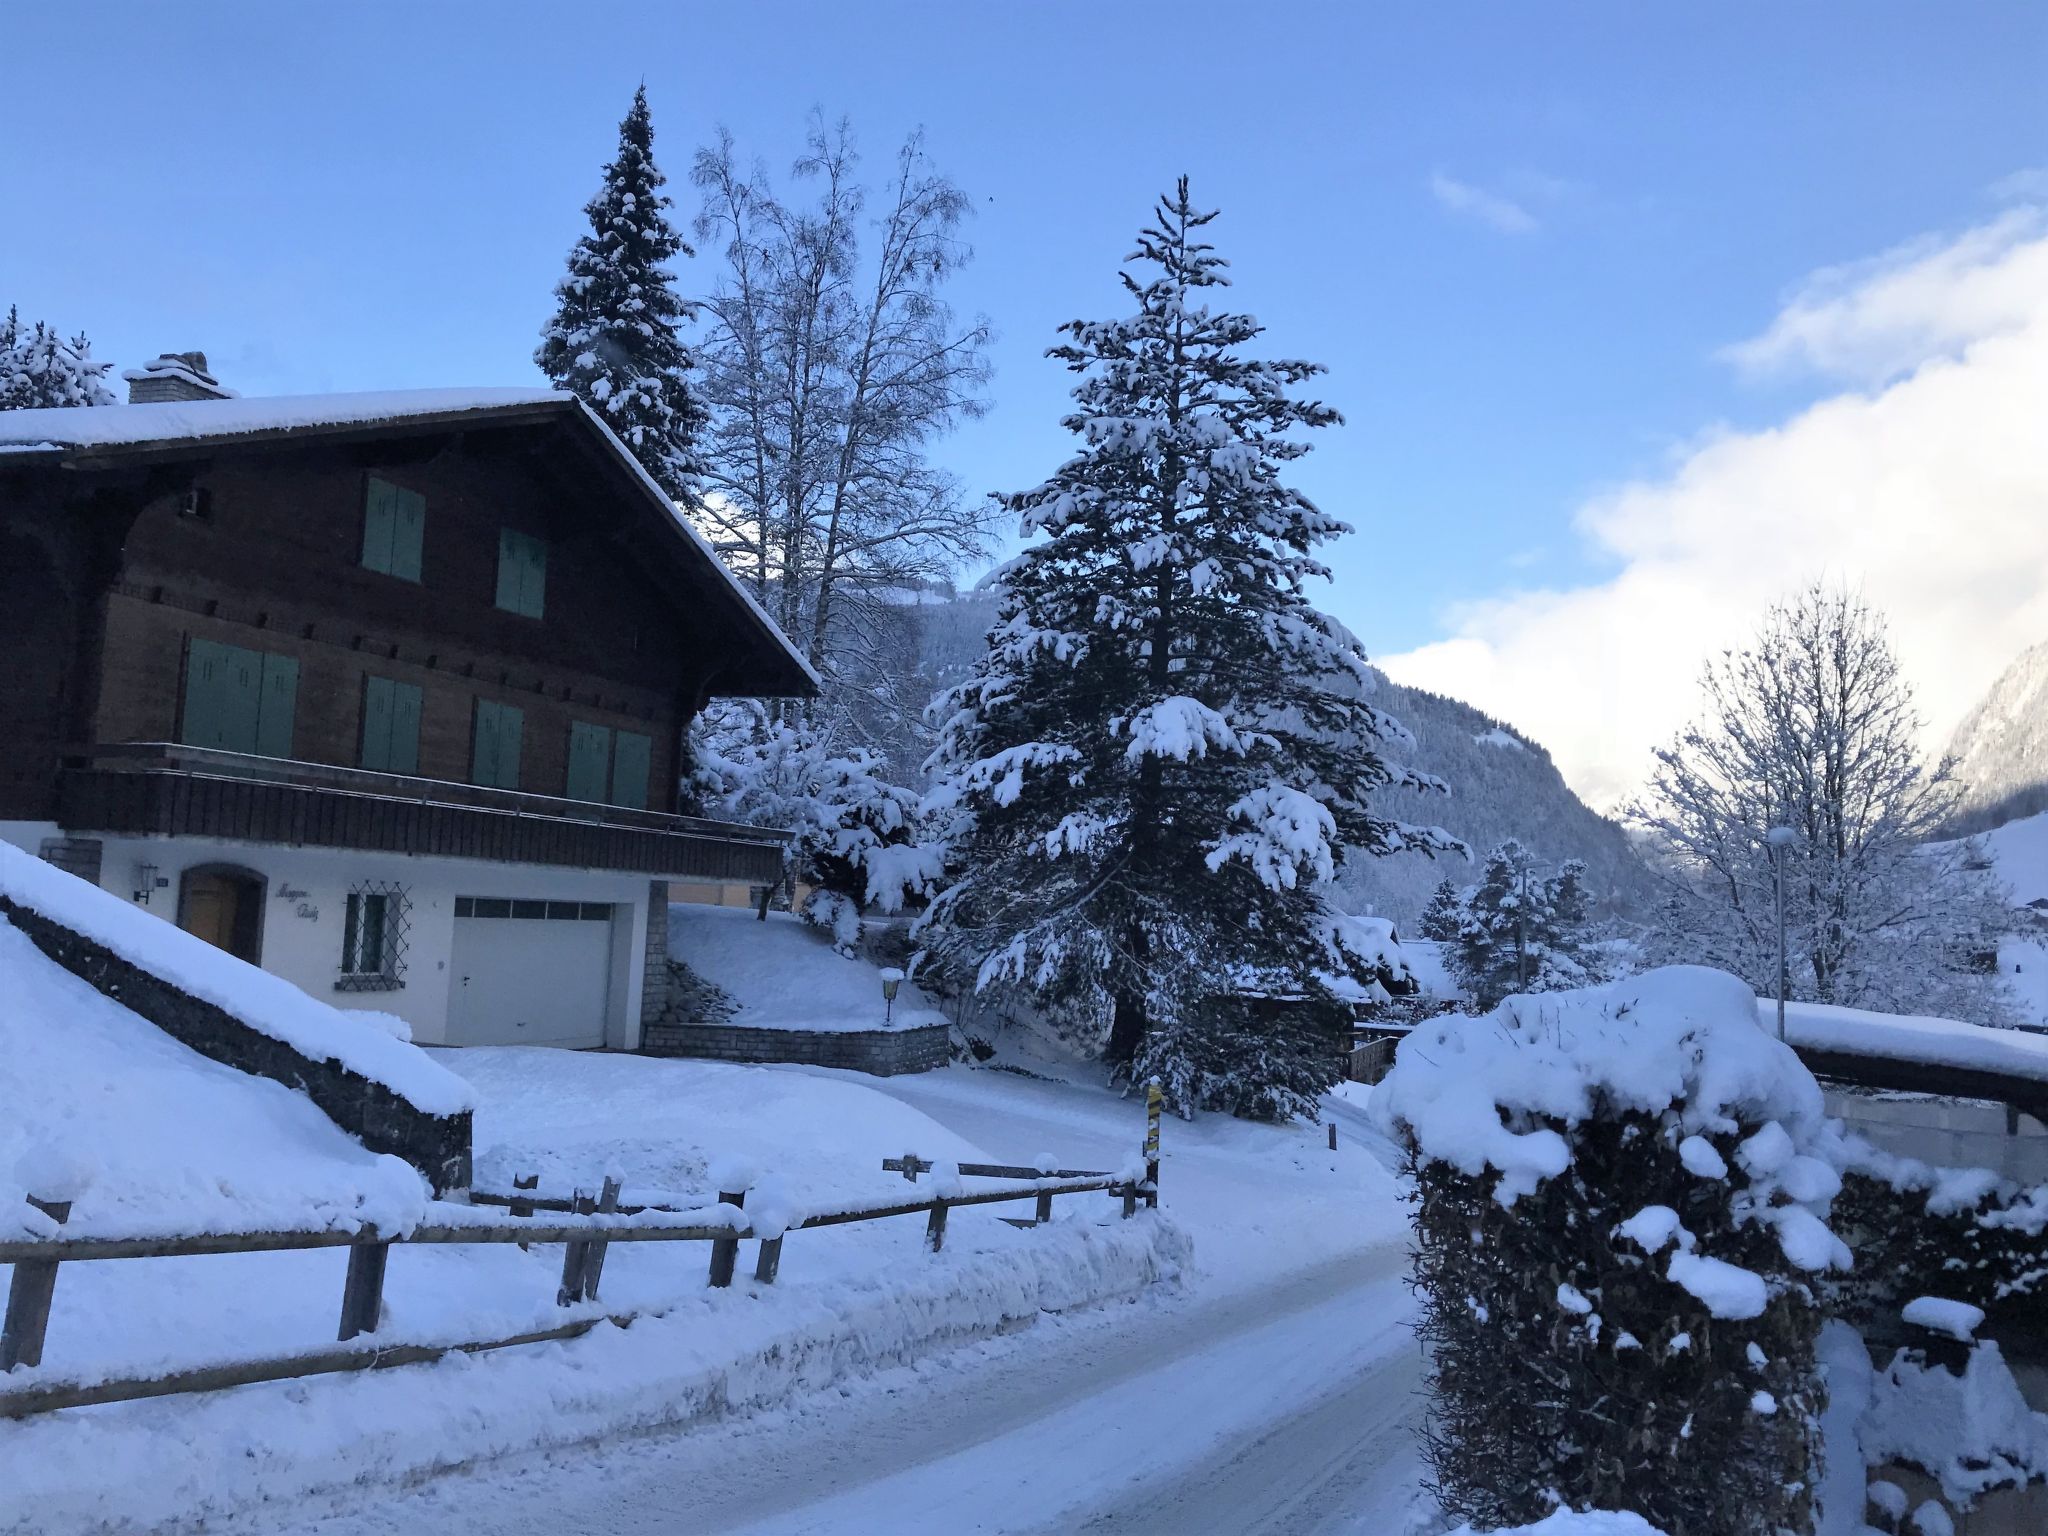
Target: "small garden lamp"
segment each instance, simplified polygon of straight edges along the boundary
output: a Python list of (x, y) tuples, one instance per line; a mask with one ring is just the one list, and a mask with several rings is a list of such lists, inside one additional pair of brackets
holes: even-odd
[(879, 972), (885, 1004), (885, 1024), (893, 1020), (893, 1002), (904, 977), (904, 972), (893, 967), (883, 969)]

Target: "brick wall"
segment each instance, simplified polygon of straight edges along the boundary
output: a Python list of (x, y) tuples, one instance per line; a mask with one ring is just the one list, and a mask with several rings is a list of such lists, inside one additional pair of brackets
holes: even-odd
[(646, 1027), (641, 1050), (648, 1054), (720, 1060), (743, 1063), (784, 1062), (842, 1068), (884, 1076), (931, 1070), (946, 1064), (950, 1053), (949, 1030), (943, 1023), (907, 1029), (833, 1032), (771, 1029), (732, 1025), (655, 1023)]

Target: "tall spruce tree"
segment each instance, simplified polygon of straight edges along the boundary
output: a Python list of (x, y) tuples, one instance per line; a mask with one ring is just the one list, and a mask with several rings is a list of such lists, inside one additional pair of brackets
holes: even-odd
[(13, 305), (0, 322), (0, 409), (94, 406), (116, 403), (104, 381), (113, 364), (92, 360), (89, 342), (83, 333), (68, 339), (42, 321), (25, 326)]
[(1366, 797), (1388, 783), (1443, 788), (1383, 757), (1382, 743), (1413, 744), (1405, 729), (1370, 702), (1375, 680), (1355, 639), (1304, 595), (1306, 582), (1328, 574), (1311, 551), (1348, 530), (1280, 478), (1309, 445), (1289, 434), (1338, 422), (1335, 410), (1291, 392), (1322, 370), (1306, 361), (1255, 361), (1244, 350), (1262, 331), (1254, 318), (1208, 307), (1227, 280), (1183, 179), (1142, 233), (1122, 280), (1137, 313), (1111, 322), (1071, 321), (1051, 354), (1081, 377), (1066, 424), (1081, 446), (1042, 486), (1004, 499), (1036, 542), (1005, 569), (1001, 613), (973, 678), (934, 701), (933, 812), (954, 818), (954, 882), (936, 898), (924, 928), (931, 959), (979, 988), (1017, 987), (1062, 1022), (1107, 1030), (1106, 1057), (1121, 1072), (1162, 1075), (1175, 1102), (1282, 1114), (1307, 1108), (1336, 1073), (1326, 1048), (1277, 1024), (1264, 1039), (1228, 1001), (1248, 977), (1304, 1001), (1330, 1000), (1333, 986), (1381, 977), (1395, 963), (1331, 906), (1326, 883), (1346, 856), (1461, 846), (1439, 830), (1406, 827), (1371, 813)]
[(592, 231), (578, 239), (570, 252), (567, 274), (556, 287), (557, 311), (543, 330), (534, 361), (557, 386), (578, 395), (612, 428), (671, 498), (694, 501), (699, 466), (695, 444), (706, 417), (689, 384), (692, 361), (677, 328), (694, 317), (695, 307), (676, 292), (668, 263), (678, 255), (694, 254), (668, 219), (671, 200), (661, 191), (666, 179), (653, 160), (653, 133), (644, 85), (621, 124), (618, 156), (605, 167), (602, 188), (585, 209)]

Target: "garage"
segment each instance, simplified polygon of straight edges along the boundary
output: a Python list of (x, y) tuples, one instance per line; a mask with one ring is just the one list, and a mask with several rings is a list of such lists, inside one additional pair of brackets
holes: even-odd
[(604, 1046), (611, 971), (613, 904), (463, 896), (456, 899), (451, 965), (449, 1039), (453, 1045), (540, 1045), (575, 1048)]

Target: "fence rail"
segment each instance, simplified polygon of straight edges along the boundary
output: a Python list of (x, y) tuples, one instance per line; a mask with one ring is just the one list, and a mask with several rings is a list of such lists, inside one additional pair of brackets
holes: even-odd
[[(350, 1252), (340, 1311), (339, 1343), (376, 1333), (382, 1321), (382, 1294), (390, 1250), (409, 1245), (561, 1244), (565, 1266), (556, 1301), (566, 1307), (596, 1300), (608, 1246), (619, 1242), (707, 1242), (712, 1246), (707, 1285), (730, 1286), (741, 1240), (758, 1241), (755, 1283), (775, 1284), (786, 1233), (925, 1213), (927, 1251), (941, 1250), (951, 1208), (1034, 1200), (1034, 1225), (1050, 1220), (1053, 1197), (1101, 1192), (1121, 1197), (1126, 1218), (1141, 1199), (1157, 1204), (1157, 1160), (1142, 1181), (1127, 1174), (1063, 1169), (1048, 1175), (1016, 1165), (961, 1165), (962, 1176), (1003, 1179), (995, 1188), (955, 1189), (903, 1200), (812, 1210), (784, 1225), (758, 1223), (744, 1211), (745, 1190), (723, 1191), (711, 1207), (621, 1204), (619, 1183), (607, 1177), (599, 1197), (581, 1189), (568, 1199), (538, 1195), (534, 1176), (522, 1175), (512, 1193), (472, 1192), (472, 1207), (445, 1207), (451, 1217), (400, 1231), (282, 1230), (178, 1236), (48, 1236), (0, 1241), (0, 1262), (14, 1266), (0, 1346), (0, 1382), (18, 1366), (40, 1366), (59, 1270), (62, 1263), (345, 1248)], [(552, 1329), (450, 1344), (367, 1344), (92, 1383), (56, 1381), (0, 1390), (0, 1417), (21, 1417), (42, 1412), (322, 1374), (366, 1370), (578, 1336), (606, 1320), (626, 1327), (636, 1313), (578, 1317)], [(930, 1172), (935, 1164), (910, 1154), (883, 1163), (889, 1171)], [(31, 1197), (31, 1203), (61, 1225), (70, 1215), (66, 1204)], [(477, 1206), (507, 1208), (504, 1216), (469, 1214)]]

